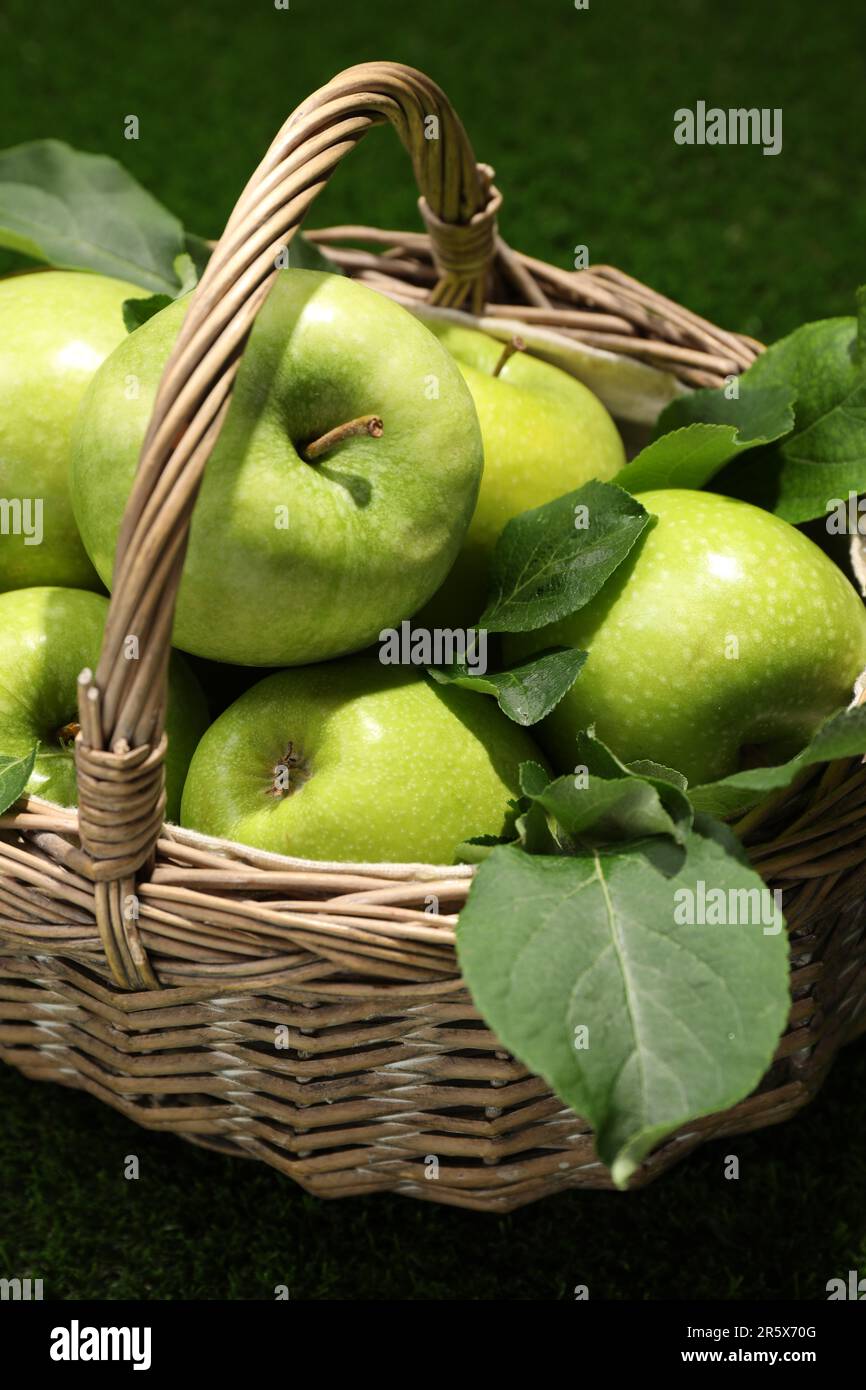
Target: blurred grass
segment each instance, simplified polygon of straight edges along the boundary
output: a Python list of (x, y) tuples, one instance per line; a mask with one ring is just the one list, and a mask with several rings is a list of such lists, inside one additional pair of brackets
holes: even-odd
[[(291, 0), (291, 9), (219, 0), (196, 6), (153, 0), (141, 7), (114, 0), (70, 0), (47, 11), (28, 0), (5, 0), (0, 17), (0, 141), (5, 145), (48, 135), (120, 158), (196, 232), (218, 234), (243, 184), (284, 118), (311, 90), (348, 64), (384, 57), (419, 65), (444, 86), (465, 123), (479, 158), (494, 163), (504, 196), (503, 232), (515, 245), (569, 268), (575, 244), (588, 244), (592, 260), (612, 262), (728, 326), (775, 338), (805, 319), (848, 312), (852, 290), (864, 277), (866, 202), (857, 192), (866, 141), (866, 94), (861, 71), (865, 18), (844, 0), (816, 7), (807, 0), (760, 7), (751, 0), (680, 0), (661, 5), (622, 0), (576, 12), (572, 1), (440, 0), (432, 7), (408, 6), (400, 0), (336, 0), (325, 8), (313, 0)], [(414, 228), (417, 218), (409, 163), (391, 132), (374, 131), (341, 167), (311, 215), (314, 224), (355, 219)], [(767, 158), (755, 147), (684, 147), (673, 144), (673, 112), (702, 98), (710, 105), (783, 108), (784, 151)], [(140, 140), (124, 140), (124, 116), (139, 116)]]
[[(268, 1300), (285, 1283), (293, 1300), (378, 1301), (571, 1300), (577, 1284), (588, 1284), (590, 1299), (824, 1299), (827, 1281), (857, 1268), (866, 1275), (866, 1120), (866, 1046), (843, 1053), (819, 1099), (793, 1122), (752, 1135), (709, 1144), (648, 1189), (630, 1194), (572, 1192), (498, 1218), (387, 1196), (324, 1202), (303, 1193), (279, 1173), (242, 1159), (229, 1159), (138, 1128), (89, 1097), (25, 1080), (9, 1069), (0, 1069), (0, 1274), (43, 1278), (46, 1298)], [(128, 1155), (139, 1157), (140, 1179), (127, 1181), (122, 1174)], [(739, 1180), (724, 1178), (728, 1154), (740, 1158)]]
[[(419, 65), (446, 87), (481, 158), (494, 164), (505, 199), (502, 232), (516, 246), (568, 268), (578, 243), (724, 325), (772, 340), (807, 319), (851, 312), (852, 290), (865, 279), (866, 203), (860, 189), (866, 141), (862, 14), (844, 0), (757, 6), (752, 0), (594, 3), (577, 12), (570, 0), (441, 0), (429, 7), (384, 0), (293, 0), (285, 12), (269, 3), (73, 0), (54, 6), (6, 0), (0, 13), (0, 147), (48, 135), (122, 159), (145, 185), (202, 235), (218, 234), (242, 185), (286, 115), (308, 92), (350, 63), (385, 57)], [(622, 1196), (574, 1192), (499, 1220), (385, 1197), (325, 1204), (305, 1196), (277, 1174), (146, 1133), (83, 1096), (29, 1083), (0, 1069), (0, 1273), (42, 1276), (49, 1298), (270, 1298), (279, 1283), (299, 1299), (569, 1299), (575, 1284), (588, 1282), (592, 1298), (823, 1298), (827, 1279), (866, 1264), (866, 1046), (842, 1056), (823, 1095), (800, 1119), (774, 1130), (710, 1146), (646, 1192)], [(354, 220), (414, 228), (418, 220), (408, 163), (392, 134), (376, 130), (341, 168), (313, 211), (312, 224)], [(709, 105), (783, 108), (784, 147), (775, 159), (753, 147), (689, 148), (673, 144), (673, 111), (702, 99)], [(121, 1167), (128, 1152), (141, 1156), (141, 1181), (125, 1182)], [(726, 1153), (742, 1159), (738, 1183), (722, 1178)], [(140, 140), (124, 140), (124, 117), (139, 116)]]

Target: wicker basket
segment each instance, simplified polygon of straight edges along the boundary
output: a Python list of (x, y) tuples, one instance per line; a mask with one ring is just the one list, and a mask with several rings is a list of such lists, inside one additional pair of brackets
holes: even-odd
[[(114, 589), (99, 668), (82, 676), (78, 746), (79, 813), (29, 797), (0, 820), (0, 1055), (27, 1075), (84, 1089), (148, 1128), (172, 1131), (196, 1143), (264, 1160), (321, 1197), (390, 1191), (481, 1210), (506, 1211), (565, 1187), (610, 1187), (587, 1125), (507, 1053), (479, 1018), (455, 966), (455, 924), (472, 879), (469, 867), (311, 864), (212, 840), (163, 824), (164, 705), (168, 643), (190, 519), (201, 475), (226, 413), (245, 339), (274, 279), (276, 258), (341, 159), (371, 126), (390, 121), (413, 159), (426, 235), (337, 227), (315, 237), (348, 273), (426, 312), (458, 313), (506, 337), (519, 327), (532, 348), (584, 375), (624, 420), (646, 425), (665, 398), (691, 386), (716, 384), (752, 361), (760, 345), (717, 329), (610, 268), (565, 272), (511, 251), (497, 234), (498, 194), (440, 89), (412, 69), (385, 62), (352, 68), (318, 91), (290, 117), (240, 198), (199, 287), (163, 379), (118, 545)], [(866, 776), (858, 761), (813, 769), (794, 789), (745, 815), (736, 827), (760, 873), (784, 890), (792, 953), (792, 1011), (774, 1063), (755, 1095), (667, 1140), (635, 1175), (644, 1183), (708, 1138), (742, 1132), (788, 1118), (816, 1093), (836, 1049), (866, 1026), (866, 932), (864, 926)], [(123, 638), (138, 634), (142, 660), (121, 660)], [(347, 241), (374, 244), (381, 254), (346, 247)]]

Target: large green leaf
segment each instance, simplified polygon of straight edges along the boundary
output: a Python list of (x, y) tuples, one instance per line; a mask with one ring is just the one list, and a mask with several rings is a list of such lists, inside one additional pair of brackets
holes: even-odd
[(579, 609), (593, 597), (623, 560), (651, 521), (650, 514), (626, 492), (614, 485), (591, 481), (580, 488), (538, 508), (523, 513), (509, 521), (498, 540), (491, 565), (490, 601), (478, 625), (492, 632), (534, 631)]
[(174, 262), (186, 249), (182, 224), (154, 198), (117, 162), (105, 156), (83, 153), (58, 140), (38, 140), (0, 152), (0, 246), (56, 267), (98, 272), (129, 281), (155, 293), (175, 295), (181, 287)]
[[(562, 1100), (593, 1124), (599, 1155), (623, 1187), (639, 1163), (663, 1137), (685, 1123), (736, 1104), (754, 1089), (769, 1065), (790, 1011), (786, 933), (760, 919), (766, 900), (737, 896), (762, 889), (760, 878), (713, 839), (692, 834), (680, 869), (668, 878), (637, 848), (610, 856), (597, 852), (577, 857), (531, 856), (515, 846), (495, 847), (479, 867), (457, 930), (459, 964), (480, 1013), (506, 1046), (527, 1066), (546, 1079)], [(728, 915), (757, 916), (757, 921), (726, 925), (682, 924), (676, 917), (690, 901), (698, 917), (702, 895), (721, 889)]]

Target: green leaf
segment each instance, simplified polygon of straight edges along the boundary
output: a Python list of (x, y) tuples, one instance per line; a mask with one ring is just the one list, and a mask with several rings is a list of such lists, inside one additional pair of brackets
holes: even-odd
[(545, 809), (537, 799), (537, 795), (550, 783), (550, 775), (547, 769), (537, 763), (528, 761), (520, 765), (519, 774), (522, 796), (515, 805), (516, 812), (515, 828), (518, 845), (529, 854), (556, 854), (571, 850), (571, 844), (564, 832), (548, 815)]
[(738, 399), (727, 400), (723, 390), (697, 392), (676, 399), (661, 415), (657, 429), (666, 430), (620, 471), (614, 482), (632, 492), (663, 488), (701, 488), (727, 463), (741, 453), (780, 438), (793, 428), (793, 391), (782, 386), (760, 390), (742, 391)]
[(686, 790), (688, 783), (686, 777), (680, 772), (650, 760), (638, 760), (626, 765), (629, 770), (640, 776), (645, 776), (672, 783), (682, 791)]
[(483, 862), (496, 847), (515, 842), (515, 837), (481, 835), (462, 842), (457, 846), (454, 857), (454, 863), (477, 864)]
[(746, 866), (751, 867), (748, 855), (741, 841), (728, 825), (705, 812), (699, 811), (695, 812), (693, 826), (695, 834), (715, 840), (726, 853)]
[(128, 333), (132, 332), (173, 302), (172, 296), (158, 294), (145, 298), (133, 298), (125, 300), (122, 307), (123, 318), (124, 324)]
[(595, 737), (594, 730), (590, 729), (577, 736), (577, 762), (587, 767), (591, 775), (610, 778), (626, 776), (638, 776), (655, 786), (664, 805), (678, 824), (687, 826), (691, 824), (692, 809), (688, 798), (684, 793), (688, 781), (681, 773), (648, 760), (625, 764), (603, 743)]
[(455, 852), (455, 861), (475, 864), (483, 862), (495, 847), (508, 844), (517, 844), (530, 854), (555, 854), (570, 847), (554, 835), (554, 828), (541, 805), (533, 799), (533, 793), (544, 789), (550, 783), (550, 773), (536, 762), (524, 762), (519, 769), (519, 778), (524, 795), (509, 802), (511, 831), (501, 836), (481, 835), (462, 842)]
[(698, 423), (728, 427), (734, 431), (738, 450), (779, 438), (794, 427), (794, 391), (789, 385), (743, 388), (746, 375), (737, 379), (738, 396), (728, 399), (725, 388), (696, 390), (675, 398), (660, 414), (654, 430), (656, 440), (672, 431), (683, 429)]
[(650, 514), (626, 492), (613, 485), (591, 481), (575, 491), (512, 519), (505, 527), (497, 543), (491, 566), (490, 602), (478, 625), (490, 631), (532, 631), (580, 609), (595, 595), (627, 555), (651, 520)]
[(866, 493), (866, 361), (862, 350), (864, 302), (862, 291), (858, 296), (858, 318), (836, 318), (805, 325), (767, 350), (741, 378), (742, 394), (757, 388), (783, 388), (794, 394), (794, 427), (785, 437), (726, 469), (719, 482), (719, 489), (765, 506), (790, 522), (797, 523), (824, 516), (833, 500), (847, 500), (849, 492)]
[(690, 789), (689, 797), (695, 809), (725, 818), (744, 811), (757, 804), (772, 792), (789, 787), (802, 770), (812, 765), (856, 756), (866, 751), (866, 706), (862, 705), (839, 712), (825, 722), (804, 750), (783, 764), (746, 770), (715, 782)]
[(556, 648), (543, 652), (506, 671), (477, 676), (463, 663), (454, 663), (450, 668), (428, 667), (430, 676), (440, 684), (455, 684), (464, 688), (495, 696), (500, 708), (512, 720), (524, 726), (535, 724), (547, 715), (572, 686), (586, 660), (587, 653), (571, 648)]
[(598, 1153), (621, 1188), (658, 1141), (687, 1122), (725, 1109), (749, 1095), (767, 1070), (790, 1011), (786, 933), (758, 922), (722, 926), (682, 924), (689, 902), (698, 917), (702, 892), (722, 889), (727, 912), (771, 905), (764, 899), (728, 896), (762, 889), (761, 878), (711, 839), (692, 834), (682, 868), (666, 878), (640, 852), (531, 857), (515, 846), (496, 847), (479, 867), (456, 931), (460, 969), (482, 1017), (510, 1051), (549, 1083), (562, 1100), (594, 1125)]
[(35, 744), (28, 755), (13, 757), (0, 755), (0, 814), (5, 813), (22, 795), (33, 773), (38, 744)]
[(185, 254), (191, 262), (195, 272), (195, 283), (200, 279), (206, 267), (212, 253), (214, 244), (195, 234), (186, 232), (184, 239)]
[(551, 783), (551, 779), (546, 769), (539, 763), (532, 761), (528, 761), (521, 764), (519, 770), (519, 776), (521, 791), (524, 797), (532, 799), (537, 799)]
[(199, 274), (196, 264), (192, 256), (185, 250), (175, 258), (173, 266), (179, 285), (176, 297), (186, 294), (194, 288), (198, 282)]
[(657, 792), (650, 784), (639, 779), (592, 780), (583, 788), (575, 777), (566, 776), (557, 779), (536, 799), (572, 839), (584, 843), (590, 839), (606, 843), (668, 833), (677, 835), (677, 828), (663, 807)]
[(682, 845), (691, 826), (692, 810), (682, 788), (668, 777), (659, 777), (652, 772), (636, 772), (618, 760), (614, 754), (590, 732), (579, 735), (576, 741), (575, 772), (543, 784), (538, 776), (539, 769), (533, 771), (531, 781), (522, 776), (521, 789), (525, 795), (538, 802), (557, 823), (574, 844), (599, 843), (637, 839), (644, 836), (668, 835)]
[(105, 156), (83, 153), (58, 140), (39, 140), (0, 151), (0, 246), (60, 268), (94, 271), (129, 281), (155, 293), (175, 295), (180, 287), (174, 261), (186, 249), (181, 223), (153, 197), (117, 162)]

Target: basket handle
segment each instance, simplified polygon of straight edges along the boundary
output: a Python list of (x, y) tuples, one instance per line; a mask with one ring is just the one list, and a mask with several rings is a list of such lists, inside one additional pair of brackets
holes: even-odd
[(151, 863), (164, 815), (165, 710), (171, 631), (192, 513), (204, 469), (226, 416), (242, 353), (255, 319), (277, 276), (279, 255), (286, 250), (310, 206), (339, 163), (371, 127), (390, 121), (410, 155), (439, 276), (431, 300), (456, 307), (468, 299), (477, 313), (483, 305), (487, 274), (496, 250), (496, 215), (500, 201), (489, 167), (477, 165), (465, 131), (443, 92), (422, 73), (401, 64), (377, 61), (349, 68), (317, 91), (289, 117), (241, 195), (197, 287), (160, 384), (118, 539), (109, 611), (97, 673), (83, 672), (79, 685), (80, 732), (76, 744), (80, 838), (88, 873), (95, 883), (95, 909), (100, 935), (114, 979), (125, 989), (159, 988), (137, 930), (136, 875)]

